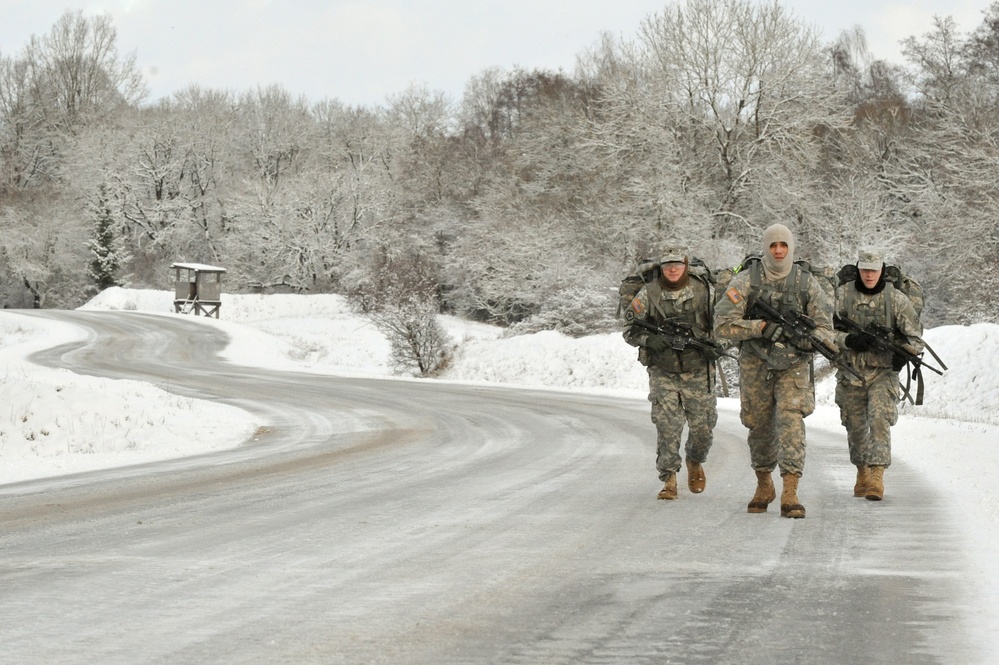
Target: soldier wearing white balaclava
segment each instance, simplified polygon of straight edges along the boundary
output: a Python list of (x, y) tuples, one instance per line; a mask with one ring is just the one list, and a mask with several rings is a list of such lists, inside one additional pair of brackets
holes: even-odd
[(741, 421), (749, 429), (748, 440), (752, 465), (757, 477), (757, 488), (748, 506), (749, 513), (764, 513), (777, 496), (771, 474), (778, 467), (783, 481), (781, 516), (793, 518), (805, 517), (805, 509), (797, 497), (798, 482), (804, 470), (805, 448), (805, 429), (803, 419), (814, 411), (813, 350), (795, 346), (779, 324), (760, 319), (747, 319), (745, 315), (757, 298), (762, 298), (784, 314), (792, 310), (810, 317), (816, 324), (814, 334), (835, 350), (830, 303), (818, 280), (802, 265), (795, 262), (795, 243), (793, 233), (785, 225), (775, 224), (763, 231), (762, 257), (737, 272), (716, 307), (715, 331), (718, 338), (731, 340), (739, 345)]

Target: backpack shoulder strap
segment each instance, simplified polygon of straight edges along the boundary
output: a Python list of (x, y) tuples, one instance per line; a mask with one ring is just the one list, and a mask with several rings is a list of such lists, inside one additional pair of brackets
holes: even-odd
[(808, 269), (808, 264), (795, 261), (792, 265), (791, 269), (785, 281), (787, 287), (782, 298), (786, 306), (791, 309), (799, 309), (803, 310), (807, 306), (808, 298), (808, 281), (810, 277), (810, 273)]
[(895, 286), (890, 282), (885, 284), (885, 287), (883, 291), (883, 296), (885, 311), (885, 320), (888, 330), (894, 331), (896, 323), (893, 310), (893, 294), (895, 291)]
[[(857, 292), (856, 288), (847, 288), (842, 291), (843, 295), (843, 311), (846, 312), (847, 316), (852, 316), (854, 311), (857, 300), (856, 298)], [(841, 285), (845, 283), (841, 281)]]
[(696, 293), (694, 306), (695, 316), (702, 312), (706, 314), (704, 324), (708, 331), (712, 330), (714, 324), (712, 303), (714, 302), (716, 285), (713, 275), (701, 261), (700, 266), (693, 266), (694, 269), (690, 271), (691, 276), (697, 280), (703, 287), (703, 292)]
[(748, 265), (750, 273), (750, 283), (751, 291), (755, 291), (762, 285), (762, 262), (759, 258), (754, 256), (746, 259), (740, 267), (740, 270), (745, 268)]
[(796, 283), (792, 288), (799, 297), (800, 303), (803, 309), (808, 303), (809, 298), (808, 289), (808, 282), (813, 277), (810, 264), (804, 261), (794, 263), (799, 268)]
[(660, 305), (662, 294), (662, 287), (658, 278), (646, 284), (646, 288), (649, 298), (649, 308), (647, 316), (655, 313), (659, 318), (664, 319), (668, 318)]

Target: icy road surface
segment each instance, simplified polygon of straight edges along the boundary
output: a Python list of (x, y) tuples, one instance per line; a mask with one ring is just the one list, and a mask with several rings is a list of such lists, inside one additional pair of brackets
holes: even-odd
[(42, 312), (93, 330), (92, 340), (41, 353), (35, 361), (97, 375), (145, 380), (180, 394), (214, 398), (265, 414), (274, 426), (237, 450), (177, 461), (0, 487), (0, 662), (13, 664), (398, 663), (765, 663), (982, 663), (968, 620), (969, 584), (945, 497), (933, 494), (928, 482), (900, 463), (892, 467), (890, 493), (882, 504), (854, 499), (842, 432), (809, 429), (809, 459), (800, 494), (809, 514), (803, 521), (744, 512), (755, 482), (737, 413), (721, 412), (704, 495), (690, 495), (682, 473), (680, 500), (659, 502), (648, 402), (568, 393), (463, 386), (429, 381), (362, 380), (246, 369), (214, 359), (226, 341), (220, 332), (187, 319), (127, 313)]

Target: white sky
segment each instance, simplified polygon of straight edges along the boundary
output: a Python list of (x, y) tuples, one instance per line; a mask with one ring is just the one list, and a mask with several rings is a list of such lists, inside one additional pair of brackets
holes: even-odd
[[(211, 402), (174, 396), (148, 383), (102, 379), (38, 367), (24, 360), (32, 352), (84, 337), (74, 326), (45, 323), (10, 310), (0, 310), (0, 494), (17, 491), (17, 481), (180, 457), (241, 445), (264, 423), (241, 409)], [(941, 377), (927, 372), (926, 405), (905, 408), (893, 432), (893, 459), (917, 470), (950, 503), (982, 597), (978, 621), (994, 652), (999, 654), (999, 499), (999, 371), (982, 360), (999, 356), (999, 324), (979, 324), (968, 326), (944, 326), (926, 331), (926, 338), (950, 369)], [(279, 296), (225, 295), (221, 320), (190, 317), (195, 321), (222, 328), (232, 340), (224, 357), (239, 364), (344, 375), (388, 376), (388, 342), (364, 319), (352, 314), (341, 296)], [(498, 328), (442, 316), (442, 322), (457, 344), (456, 356), (444, 379), (479, 384), (489, 382), (625, 396), (646, 404), (647, 375), (618, 332), (575, 339), (553, 332), (504, 338)], [(112, 288), (80, 309), (144, 311), (171, 316), (173, 292)], [(834, 379), (816, 385), (817, 409), (805, 426), (842, 434), (844, 492), (852, 488), (853, 476), (846, 455), (845, 437), (833, 399)], [(719, 418), (738, 419), (738, 399), (719, 399)]]
[[(516, 66), (572, 72), (577, 54), (594, 44), (603, 31), (630, 39), (636, 35), (642, 19), (662, 9), (666, 3), (656, 0), (133, 0), (0, 0), (0, 55), (16, 55), (32, 37), (46, 35), (66, 9), (82, 9), (86, 14), (111, 13), (122, 53), (135, 52), (154, 100), (196, 83), (204, 87), (242, 92), (275, 83), (312, 101), (335, 98), (347, 104), (373, 106), (415, 84), (442, 91), (459, 102), (467, 80), (494, 66), (509, 70)], [(827, 42), (857, 24), (865, 29), (873, 56), (901, 63), (897, 41), (929, 32), (933, 15), (952, 16), (963, 33), (978, 27), (991, 0), (786, 0), (782, 3), (807, 23), (817, 26)]]

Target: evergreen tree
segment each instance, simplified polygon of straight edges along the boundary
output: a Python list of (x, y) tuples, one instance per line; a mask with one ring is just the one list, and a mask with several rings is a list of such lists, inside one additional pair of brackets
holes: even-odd
[(99, 292), (111, 287), (124, 285), (118, 278), (118, 273), (128, 258), (122, 242), (115, 237), (113, 216), (109, 201), (107, 184), (101, 183), (98, 188), (97, 195), (91, 206), (94, 217), (93, 236), (88, 242), (88, 248), (93, 255), (88, 273), (94, 282)]

